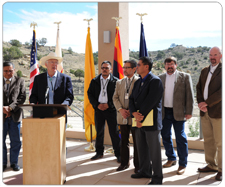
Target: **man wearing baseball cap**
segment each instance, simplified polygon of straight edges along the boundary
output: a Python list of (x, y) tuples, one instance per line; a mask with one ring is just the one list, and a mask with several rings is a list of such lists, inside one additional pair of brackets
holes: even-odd
[[(58, 57), (53, 51), (46, 56), (41, 58), (40, 61), (40, 65), (47, 68), (47, 72), (35, 76), (34, 82), (31, 94), (29, 99), (30, 103), (38, 104), (65, 104), (70, 106), (72, 103), (74, 98), (73, 93), (71, 78), (67, 75), (59, 72), (58, 70), (57, 72), (57, 67), (62, 61), (62, 57)], [(47, 103), (46, 103), (45, 96), (47, 88), (49, 90), (48, 92), (48, 96)], [(63, 110), (61, 114), (64, 114)]]

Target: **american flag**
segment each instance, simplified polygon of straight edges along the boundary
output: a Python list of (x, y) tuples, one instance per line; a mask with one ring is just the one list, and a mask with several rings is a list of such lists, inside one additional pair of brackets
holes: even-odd
[(33, 30), (33, 35), (32, 44), (31, 53), (30, 68), (30, 81), (29, 94), (30, 97), (31, 93), (33, 87), (33, 84), (35, 76), (39, 74), (39, 70), (37, 58), (37, 54), (36, 39), (36, 32), (37, 31)]

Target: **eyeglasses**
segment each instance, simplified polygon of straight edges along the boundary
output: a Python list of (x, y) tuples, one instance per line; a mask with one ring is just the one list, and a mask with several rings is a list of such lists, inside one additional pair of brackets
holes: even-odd
[(123, 69), (128, 69), (133, 67), (123, 67)]
[(7, 72), (11, 73), (14, 71), (12, 70), (3, 70), (4, 73), (9, 73)]
[(58, 64), (58, 61), (48, 61), (48, 63), (53, 64)]
[(102, 70), (105, 70), (103, 69), (107, 70), (110, 68), (108, 67), (101, 67)]

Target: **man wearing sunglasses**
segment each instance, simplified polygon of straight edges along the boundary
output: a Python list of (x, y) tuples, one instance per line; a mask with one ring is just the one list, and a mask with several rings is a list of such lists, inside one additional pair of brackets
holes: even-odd
[(11, 168), (15, 171), (19, 171), (20, 169), (19, 165), (18, 164), (18, 158), (21, 146), (20, 135), (20, 130), (21, 122), (23, 115), (23, 110), (17, 106), (20, 104), (22, 104), (25, 102), (26, 98), (26, 93), (25, 84), (24, 80), (19, 77), (15, 76), (14, 77), (15, 69), (13, 63), (9, 62), (4, 62), (3, 65), (3, 170), (4, 172), (7, 167), (7, 149), (5, 141), (6, 139), (7, 134), (9, 134), (10, 142), (10, 164)]
[(103, 157), (104, 147), (103, 142), (104, 144), (104, 137), (105, 121), (107, 121), (109, 132), (111, 139), (115, 155), (117, 158), (117, 162), (120, 163), (120, 141), (118, 128), (116, 116), (117, 114), (115, 107), (112, 100), (115, 89), (116, 82), (118, 79), (111, 74), (112, 69), (111, 67), (111, 63), (108, 61), (104, 61), (101, 65), (101, 74), (100, 74), (91, 81), (88, 91), (88, 97), (90, 101), (90, 102), (95, 110), (95, 126), (97, 134), (95, 146), (96, 148), (96, 155), (91, 158), (91, 160), (95, 160)]

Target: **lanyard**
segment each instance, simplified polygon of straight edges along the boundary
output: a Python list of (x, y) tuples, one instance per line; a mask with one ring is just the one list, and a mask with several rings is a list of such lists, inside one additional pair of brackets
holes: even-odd
[(105, 84), (103, 84), (103, 79), (101, 79), (103, 88), (103, 96), (105, 96), (106, 91), (105, 90), (106, 86), (108, 83), (109, 79), (107, 79)]
[[(130, 82), (129, 87), (128, 86), (128, 81), (126, 81), (126, 83), (127, 93), (128, 93), (131, 85), (133, 81), (134, 78), (134, 76)], [(128, 80), (128, 79), (127, 78), (127, 80)]]

